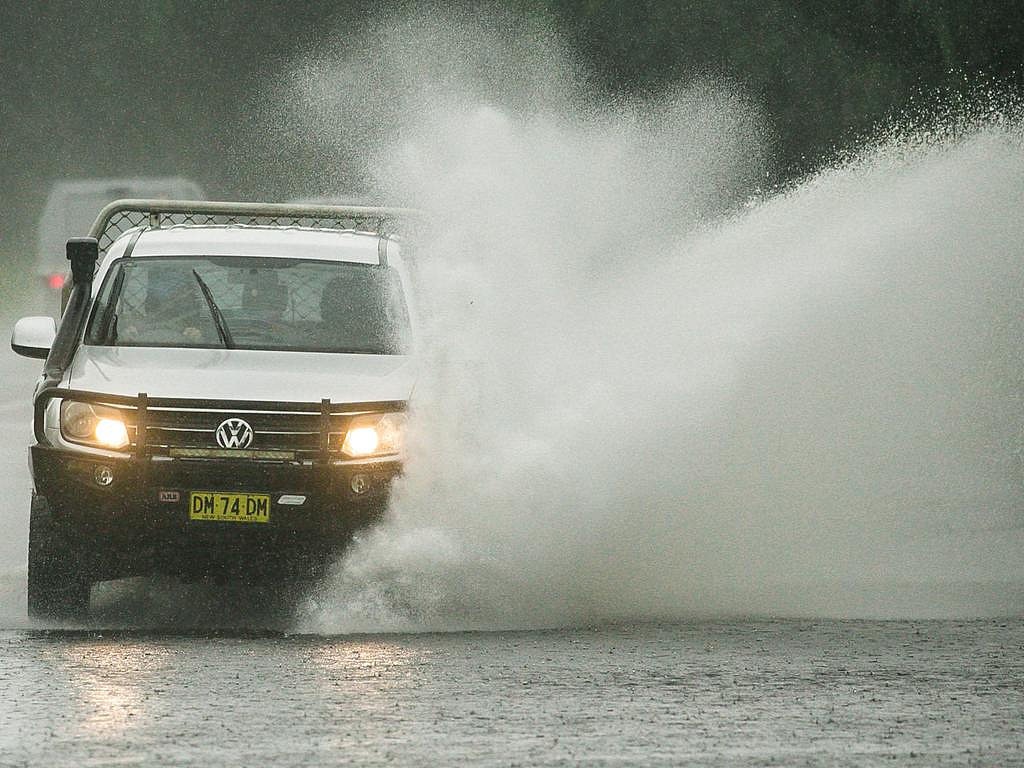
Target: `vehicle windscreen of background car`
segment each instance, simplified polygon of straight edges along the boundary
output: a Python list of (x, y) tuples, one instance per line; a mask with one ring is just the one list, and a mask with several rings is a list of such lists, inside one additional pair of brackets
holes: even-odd
[(409, 335), (409, 320), (400, 280), (392, 268), (357, 263), (253, 257), (160, 257), (122, 259), (112, 265), (99, 292), (84, 342), (95, 345), (210, 348), (380, 354), (405, 354)]

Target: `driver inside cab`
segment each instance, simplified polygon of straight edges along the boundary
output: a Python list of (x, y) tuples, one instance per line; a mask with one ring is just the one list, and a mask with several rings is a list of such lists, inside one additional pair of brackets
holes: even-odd
[(209, 315), (204, 315), (204, 309), (196, 282), (189, 272), (179, 269), (155, 269), (148, 269), (144, 297), (141, 304), (133, 307), (129, 299), (132, 293), (131, 273), (127, 272), (117, 320), (116, 337), (119, 342), (128, 344), (195, 345), (215, 344), (217, 339), (216, 330)]

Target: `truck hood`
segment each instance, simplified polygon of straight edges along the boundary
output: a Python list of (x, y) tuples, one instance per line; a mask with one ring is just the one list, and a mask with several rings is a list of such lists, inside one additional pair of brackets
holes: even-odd
[(281, 352), (270, 351), (84, 346), (79, 347), (69, 372), (68, 386), (74, 389), (132, 397), (143, 391), (151, 397), (239, 400), (262, 400), (274, 402), (318, 402), (325, 397), (336, 403), (408, 400), (416, 379), (411, 357), (384, 355)]

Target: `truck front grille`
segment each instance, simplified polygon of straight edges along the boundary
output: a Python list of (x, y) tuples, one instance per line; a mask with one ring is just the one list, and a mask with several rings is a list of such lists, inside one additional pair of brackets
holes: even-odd
[[(276, 458), (290, 458), (296, 460), (313, 459), (323, 452), (322, 434), (327, 431), (326, 449), (331, 453), (339, 452), (350, 421), (357, 415), (388, 409), (369, 406), (353, 406), (347, 409), (334, 404), (326, 414), (319, 405), (310, 404), (307, 410), (275, 410), (273, 405), (262, 408), (200, 407), (147, 405), (143, 416), (145, 427), (145, 450), (150, 455), (168, 455), (207, 450), (220, 452), (238, 449), (252, 452), (281, 454)], [(217, 440), (217, 430), (226, 420), (239, 419), (251, 427), (252, 442), (242, 446), (224, 445)], [(127, 426), (133, 451), (138, 445), (140, 408), (109, 404), (119, 410)]]
[[(298, 457), (315, 455), (320, 449), (320, 413), (288, 413), (264, 411), (248, 412), (234, 411), (149, 408), (147, 412), (147, 444), (151, 452), (181, 448), (201, 448), (218, 449), (226, 447), (218, 444), (216, 437), (217, 428), (227, 419), (242, 419), (252, 428), (253, 437), (250, 450), (294, 451)], [(344, 430), (343, 417), (331, 416), (330, 447), (340, 448), (339, 436)]]

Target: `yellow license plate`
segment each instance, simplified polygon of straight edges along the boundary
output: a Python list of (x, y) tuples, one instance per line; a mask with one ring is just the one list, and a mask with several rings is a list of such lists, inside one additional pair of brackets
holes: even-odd
[(270, 496), (263, 494), (229, 493), (206, 491), (194, 491), (190, 493), (189, 508), (189, 516), (191, 520), (221, 521), (251, 523), (269, 523), (270, 505)]

